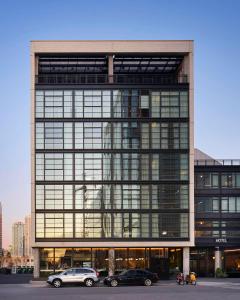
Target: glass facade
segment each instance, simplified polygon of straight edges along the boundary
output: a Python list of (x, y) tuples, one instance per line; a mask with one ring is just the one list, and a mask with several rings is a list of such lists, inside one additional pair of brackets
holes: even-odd
[(195, 213), (196, 213), (195, 224), (196, 231), (195, 234), (197, 242), (201, 245), (202, 241), (206, 244), (210, 245), (215, 244), (217, 247), (216, 240), (224, 241), (225, 247), (239, 244), (240, 228), (239, 216), (240, 214), (240, 194), (239, 190), (240, 186), (240, 175), (239, 168), (235, 166), (230, 167), (218, 164), (217, 166), (209, 166), (202, 172), (202, 166), (195, 166)]
[[(182, 269), (182, 250), (179, 248), (115, 248), (115, 272), (116, 274), (126, 269), (135, 268), (143, 268), (155, 270), (161, 278), (167, 277), (170, 275), (175, 275), (177, 270)], [(108, 263), (109, 258), (108, 254), (109, 248), (40, 248), (40, 272), (41, 276), (45, 276), (53, 272), (59, 272), (72, 267), (91, 267), (96, 269), (100, 274), (100, 276), (106, 276), (108, 273), (109, 264)]]
[(188, 91), (175, 91), (134, 89), (102, 90), (95, 90), (36, 90), (35, 125), (35, 137), (36, 187), (35, 191), (36, 225), (36, 240), (52, 239), (59, 240), (72, 239), (125, 239), (164, 240), (189, 239), (189, 221), (188, 217), (189, 201), (189, 159)]

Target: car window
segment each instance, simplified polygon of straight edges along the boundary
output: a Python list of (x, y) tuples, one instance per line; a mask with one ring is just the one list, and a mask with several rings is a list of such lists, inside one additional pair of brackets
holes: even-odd
[(65, 275), (71, 275), (75, 273), (75, 271), (71, 269), (72, 270), (67, 270), (65, 273)]
[(122, 275), (120, 276), (125, 275), (126, 275), (128, 271), (126, 270), (122, 271), (119, 275)]
[(84, 271), (84, 273), (94, 273), (94, 271), (89, 269), (83, 269)]
[(94, 273), (94, 271), (89, 269), (76, 269), (76, 273), (78, 274), (89, 273)]
[(85, 269), (76, 269), (76, 273), (79, 274), (85, 273), (84, 270)]
[(132, 276), (136, 274), (136, 271), (134, 270), (131, 270), (127, 271), (126, 275), (128, 276)]
[(142, 275), (142, 276), (146, 274), (143, 270), (138, 270), (136, 271), (137, 275)]

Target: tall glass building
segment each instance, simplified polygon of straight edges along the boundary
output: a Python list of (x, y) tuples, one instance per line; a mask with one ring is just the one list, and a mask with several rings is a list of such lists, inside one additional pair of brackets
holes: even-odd
[(113, 273), (128, 268), (148, 268), (165, 277), (179, 269), (187, 273), (189, 269), (189, 247), (194, 245), (194, 182), (193, 115), (193, 41), (33, 41), (31, 44), (32, 88), (32, 219), (34, 259), (35, 265), (34, 276), (38, 277), (73, 266), (88, 266), (95, 267), (103, 273)]

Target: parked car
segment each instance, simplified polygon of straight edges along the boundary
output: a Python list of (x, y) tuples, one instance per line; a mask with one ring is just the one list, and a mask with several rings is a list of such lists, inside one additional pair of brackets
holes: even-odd
[(104, 279), (104, 284), (108, 286), (115, 287), (119, 285), (125, 284), (128, 285), (140, 285), (151, 286), (153, 282), (154, 283), (158, 281), (158, 275), (149, 271), (140, 269), (132, 269), (121, 272), (119, 275), (109, 276)]
[(47, 282), (48, 283), (56, 288), (60, 287), (64, 284), (83, 283), (84, 285), (88, 287), (92, 287), (95, 283), (99, 281), (98, 276), (99, 275), (97, 271), (91, 268), (72, 268), (64, 271), (58, 274), (52, 275), (48, 277)]

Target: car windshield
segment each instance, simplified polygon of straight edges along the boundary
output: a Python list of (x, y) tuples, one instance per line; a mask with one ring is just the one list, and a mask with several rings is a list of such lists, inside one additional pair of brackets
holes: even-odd
[(129, 270), (125, 270), (123, 271), (118, 275), (125, 275), (128, 271)]

